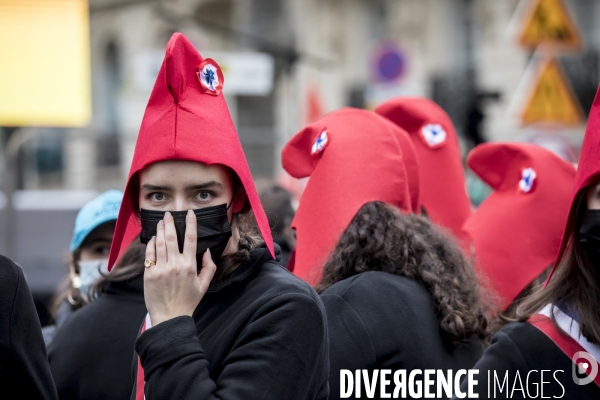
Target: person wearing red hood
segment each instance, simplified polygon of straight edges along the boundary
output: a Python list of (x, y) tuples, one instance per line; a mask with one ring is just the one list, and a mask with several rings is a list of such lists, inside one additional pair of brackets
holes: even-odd
[(201, 56), (181, 33), (176, 33), (171, 38), (142, 122), (117, 223), (109, 260), (109, 269), (136, 237), (147, 244), (144, 277), (144, 296), (148, 313), (134, 348), (138, 356), (134, 371), (135, 381), (132, 399), (327, 399), (328, 349), (326, 319), (322, 302), (312, 288), (279, 265), (274, 258), (279, 251), (275, 246), (239, 140), (222, 93), (223, 75), (216, 61)]
[(471, 151), (467, 159), (468, 167), (494, 190), (466, 221), (463, 227), (473, 243), (477, 265), (498, 297), (497, 306), (502, 313), (500, 322), (514, 315), (517, 305), (534, 287), (546, 280), (560, 244), (560, 237), (566, 221), (571, 191), (575, 177), (575, 167), (551, 152), (537, 145), (522, 143), (486, 143), (478, 146)]
[[(564, 231), (552, 271), (545, 285), (538, 288), (519, 305), (516, 312), (517, 322), (509, 323), (494, 335), (491, 344), (474, 368), (479, 370), (479, 383), (475, 388), (480, 397), (490, 396), (490, 389), (495, 398), (543, 398), (600, 399), (600, 376), (598, 362), (600, 358), (600, 129), (600, 91), (596, 96), (589, 117), (576, 174), (573, 193)], [(536, 190), (535, 180), (539, 181), (540, 189), (545, 179), (554, 180), (555, 176), (545, 175), (540, 172), (536, 178), (523, 183), (523, 188), (533, 184), (532, 190)], [(494, 383), (495, 375), (499, 375), (500, 383), (506, 376), (507, 384), (502, 391)], [(538, 246), (538, 235), (533, 234), (532, 246)], [(548, 215), (547, 218), (563, 218), (558, 215)], [(548, 195), (554, 195), (552, 188)]]
[[(297, 234), (296, 273), (311, 282), (318, 282), (317, 289), (327, 310), (330, 344), (330, 399), (353, 397), (361, 397), (342, 372), (362, 370), (372, 376), (374, 370), (462, 369), (471, 367), (481, 355), (487, 335), (485, 310), (480, 301), (474, 272), (453, 240), (438, 231), (427, 218), (410, 214), (413, 205), (418, 205), (418, 178), (415, 160), (407, 133), (389, 121), (369, 111), (347, 108), (330, 113), (301, 130), (283, 147), (282, 160), (285, 170), (296, 178), (310, 176), (292, 224)], [(380, 394), (381, 386), (376, 383), (376, 394)]]
[(414, 145), (420, 172), (420, 201), (423, 212), (434, 222), (451, 231), (464, 248), (468, 248), (468, 238), (461, 229), (463, 224), (471, 212), (471, 204), (466, 189), (465, 176), (458, 139), (453, 124), (446, 112), (434, 102), (426, 98), (412, 97), (397, 97), (383, 103), (376, 108), (375, 112), (391, 121), (406, 131)]

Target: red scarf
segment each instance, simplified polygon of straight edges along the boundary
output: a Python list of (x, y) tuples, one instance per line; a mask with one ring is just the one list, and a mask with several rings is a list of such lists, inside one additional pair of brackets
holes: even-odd
[[(548, 316), (541, 314), (535, 314), (527, 321), (529, 323), (537, 328), (541, 331), (549, 338), (572, 360), (573, 360), (577, 352), (586, 352), (586, 350), (573, 338), (559, 332), (553, 322)], [(600, 387), (600, 372), (596, 374), (594, 381)], [(591, 363), (585, 371), (588, 376), (592, 370)], [(584, 360), (589, 363), (589, 360)]]

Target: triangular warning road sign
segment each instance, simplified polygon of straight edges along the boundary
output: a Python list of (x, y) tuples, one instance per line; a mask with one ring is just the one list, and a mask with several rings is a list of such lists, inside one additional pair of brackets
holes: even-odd
[(579, 125), (582, 120), (582, 113), (580, 105), (558, 63), (553, 59), (547, 59), (541, 63), (538, 72), (537, 77), (534, 82), (533, 89), (527, 100), (522, 116), (522, 124), (527, 125), (535, 123), (560, 123), (566, 125)]
[(519, 42), (524, 46), (530, 48), (534, 48), (542, 44), (558, 47), (562, 49), (571, 49), (576, 50), (582, 48), (582, 41), (578, 30), (565, 5), (562, 0), (522, 0), (532, 2), (524, 20), (519, 37)]

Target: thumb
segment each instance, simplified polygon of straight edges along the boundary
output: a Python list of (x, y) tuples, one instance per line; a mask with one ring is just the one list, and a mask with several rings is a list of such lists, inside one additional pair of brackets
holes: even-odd
[(202, 294), (206, 293), (214, 275), (217, 269), (216, 265), (213, 261), (211, 256), (210, 249), (207, 249), (202, 258), (202, 267), (200, 272), (197, 278), (200, 288)]

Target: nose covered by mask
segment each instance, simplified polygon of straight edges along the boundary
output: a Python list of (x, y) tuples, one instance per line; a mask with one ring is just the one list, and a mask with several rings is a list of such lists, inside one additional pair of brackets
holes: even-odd
[(87, 301), (88, 299), (88, 291), (91, 285), (95, 283), (101, 276), (103, 273), (104, 275), (108, 274), (108, 259), (100, 259), (98, 260), (90, 260), (80, 261), (77, 263), (79, 267), (79, 275), (80, 283), (79, 290), (82, 297)]
[(600, 269), (600, 210), (587, 210), (584, 215), (582, 223), (579, 232), (579, 240), (589, 259), (597, 269)]
[[(197, 267), (199, 271), (202, 266), (201, 261), (203, 254), (210, 248), (211, 256), (215, 264), (219, 265), (220, 258), (232, 234), (231, 227), (227, 214), (228, 206), (225, 204), (193, 210), (197, 221), (197, 246), (196, 251)], [(166, 211), (161, 211), (141, 209), (140, 214), (142, 229), (140, 235), (140, 239), (143, 244), (147, 244), (155, 234), (156, 236), (158, 222), (163, 219)], [(186, 226), (187, 211), (171, 211), (174, 222), (180, 254), (183, 248)]]

